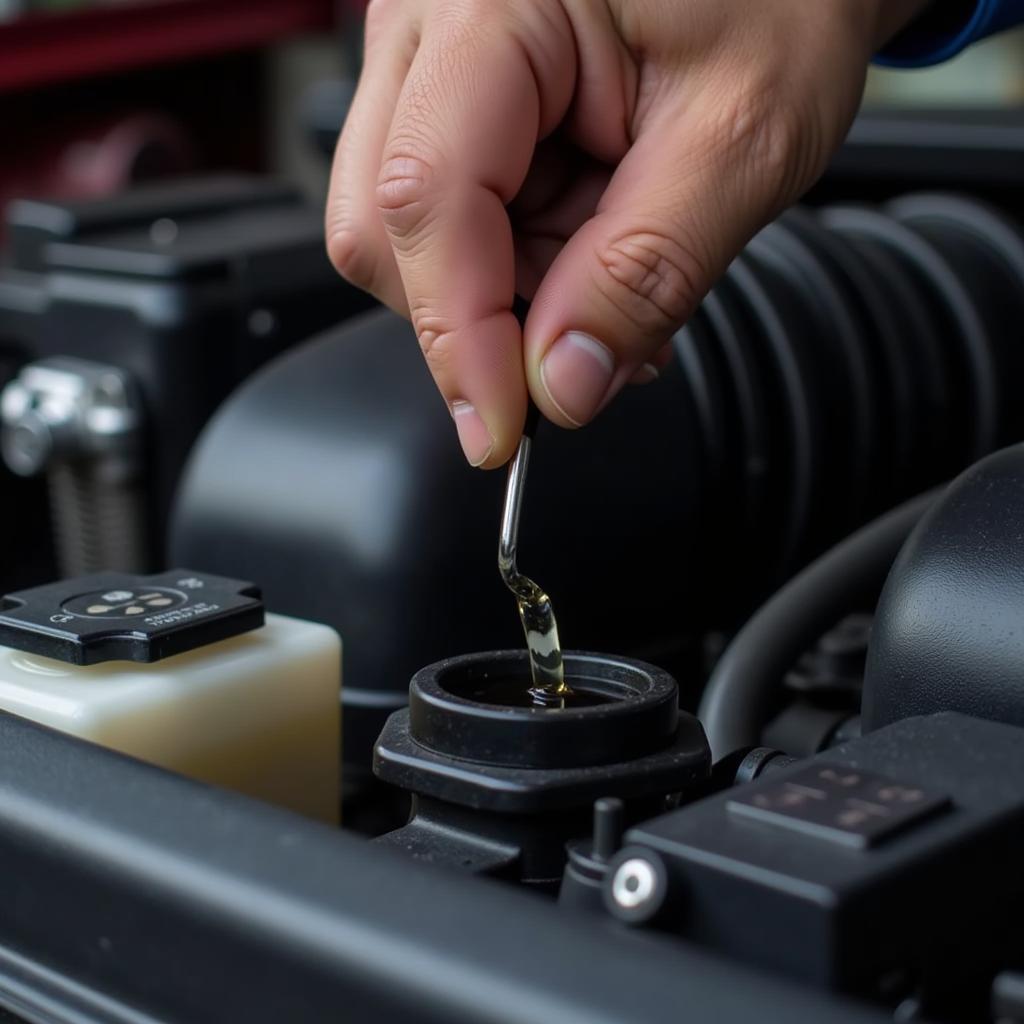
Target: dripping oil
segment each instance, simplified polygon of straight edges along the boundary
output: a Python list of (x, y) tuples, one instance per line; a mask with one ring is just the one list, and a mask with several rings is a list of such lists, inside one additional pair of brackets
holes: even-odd
[(564, 668), (557, 626), (550, 598), (534, 581), (516, 572), (509, 586), (515, 596), (528, 650), (531, 674), (531, 684), (528, 694), (533, 704), (543, 707), (565, 707), (566, 698), (573, 694), (564, 677)]
[(515, 597), (527, 644), (531, 674), (531, 684), (526, 693), (534, 706), (551, 708), (563, 708), (573, 693), (565, 681), (561, 647), (555, 618), (550, 598), (533, 580), (519, 572), (516, 562), (519, 524), (533, 434), (538, 412), (533, 408), (525, 431), (509, 469), (500, 534), (498, 560), (500, 573), (505, 584)]

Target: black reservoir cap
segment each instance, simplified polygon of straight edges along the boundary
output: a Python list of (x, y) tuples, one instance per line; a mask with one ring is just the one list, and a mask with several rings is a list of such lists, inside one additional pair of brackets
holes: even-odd
[(264, 609), (260, 589), (251, 583), (179, 569), (149, 576), (110, 572), (66, 580), (6, 595), (0, 603), (0, 645), (77, 665), (89, 665), (118, 660), (151, 663), (259, 628), (264, 624)]

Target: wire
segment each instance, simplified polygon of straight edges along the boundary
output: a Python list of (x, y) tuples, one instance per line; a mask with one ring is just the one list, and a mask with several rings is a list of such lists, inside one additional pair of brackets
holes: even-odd
[(705, 689), (699, 711), (715, 761), (742, 747), (756, 746), (760, 741), (760, 732), (777, 699), (780, 681), (800, 656), (857, 603), (875, 600), (899, 551), (918, 522), (943, 490), (944, 486), (910, 499), (858, 530), (802, 570), (759, 609), (739, 631), (718, 662)]

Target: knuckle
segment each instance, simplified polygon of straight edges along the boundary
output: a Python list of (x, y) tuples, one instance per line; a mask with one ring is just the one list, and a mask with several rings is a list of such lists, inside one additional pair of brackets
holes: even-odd
[(791, 119), (782, 106), (774, 104), (771, 99), (772, 89), (762, 83), (732, 88), (730, 97), (720, 105), (715, 134), (715, 143), (767, 170), (784, 166), (792, 147)]
[(433, 173), (429, 162), (418, 156), (399, 155), (390, 157), (383, 164), (376, 187), (376, 199), (380, 215), (388, 231), (398, 240), (403, 240), (420, 233), (429, 215)]
[(786, 113), (776, 112), (769, 114), (755, 107), (747, 107), (738, 111), (733, 125), (734, 147), (745, 153), (749, 162), (773, 177), (785, 172), (795, 148), (796, 134), (792, 129), (792, 120)]
[(455, 340), (455, 331), (449, 319), (433, 312), (422, 303), (414, 303), (410, 310), (410, 316), (424, 359), (435, 378), (440, 379), (445, 376), (451, 367)]
[(372, 285), (374, 260), (360, 232), (349, 227), (340, 226), (328, 230), (326, 241), (328, 258), (335, 269), (344, 279), (360, 288), (368, 288)]
[(631, 323), (642, 332), (656, 333), (675, 328), (687, 318), (701, 297), (708, 281), (707, 264), (678, 241), (658, 232), (640, 230), (611, 242), (599, 257), (606, 276), (606, 296)]
[(418, 333), (421, 350), (428, 367), (434, 378), (439, 381), (447, 377), (450, 373), (453, 361), (453, 335), (449, 332), (427, 332)]
[(818, 162), (816, 154), (824, 148), (818, 144), (814, 117), (809, 114), (806, 104), (786, 95), (776, 80), (754, 77), (752, 81), (730, 84), (717, 108), (709, 136), (709, 147), (719, 152), (756, 183), (758, 189), (779, 205), (785, 205), (813, 181)]

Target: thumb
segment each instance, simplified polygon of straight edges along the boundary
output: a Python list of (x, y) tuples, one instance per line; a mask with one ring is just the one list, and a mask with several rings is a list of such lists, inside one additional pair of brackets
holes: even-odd
[(761, 129), (750, 110), (739, 110), (731, 124), (724, 123), (721, 108), (700, 119), (695, 103), (682, 116), (647, 125), (617, 169), (592, 219), (572, 237), (551, 266), (536, 295), (523, 333), (529, 390), (545, 416), (563, 426), (582, 426), (591, 420), (632, 377), (650, 373), (659, 350), (689, 316), (749, 238), (783, 206), (790, 154), (757, 141)]

